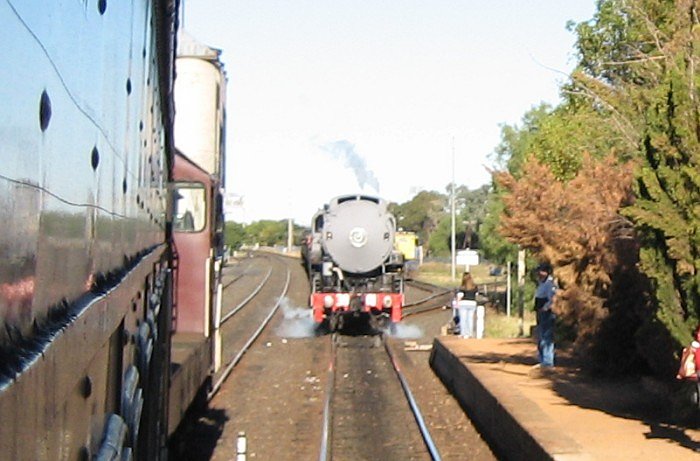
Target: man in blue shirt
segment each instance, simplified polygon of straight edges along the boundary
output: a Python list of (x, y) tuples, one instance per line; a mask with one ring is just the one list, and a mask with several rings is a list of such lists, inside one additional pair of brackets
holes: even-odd
[(538, 340), (538, 357), (541, 367), (554, 367), (554, 335), (555, 315), (552, 310), (553, 302), (557, 288), (552, 275), (552, 266), (547, 263), (542, 263), (536, 268), (538, 283), (535, 294), (535, 306), (537, 322)]

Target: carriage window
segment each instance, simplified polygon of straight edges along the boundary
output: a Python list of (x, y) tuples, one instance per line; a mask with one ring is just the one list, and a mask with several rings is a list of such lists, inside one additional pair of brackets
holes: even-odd
[(203, 185), (198, 183), (186, 183), (182, 184), (177, 184), (174, 189), (174, 230), (182, 232), (199, 232), (203, 230), (206, 224), (206, 200), (205, 189)]

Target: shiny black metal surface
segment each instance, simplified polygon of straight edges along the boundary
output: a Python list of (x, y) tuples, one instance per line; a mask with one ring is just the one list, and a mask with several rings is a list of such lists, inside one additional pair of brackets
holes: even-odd
[(125, 459), (160, 460), (167, 428), (163, 426), (167, 409), (172, 289), (166, 217), (166, 194), (171, 164), (173, 111), (172, 98), (177, 0), (69, 0), (37, 1), (0, 0), (0, 222), (0, 419), (13, 422), (0, 431), (0, 458), (18, 460), (64, 460), (89, 459), (113, 449)]
[(0, 102), (0, 220), (3, 230), (0, 234), (0, 346), (14, 340), (12, 335), (31, 336), (33, 323), (45, 323), (50, 310), (75, 299), (128, 265), (128, 260), (164, 240), (166, 185), (166, 165), (157, 43), (152, 27), (154, 2), (13, 1), (0, 0)]

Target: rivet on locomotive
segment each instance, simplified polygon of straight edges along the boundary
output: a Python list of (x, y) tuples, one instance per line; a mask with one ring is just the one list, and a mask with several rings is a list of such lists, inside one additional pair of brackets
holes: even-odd
[(302, 261), (309, 278), (311, 287), (310, 303), (314, 320), (322, 330), (333, 331), (344, 330), (352, 320), (355, 325), (366, 324), (377, 333), (387, 328), (392, 329), (401, 320), (404, 301), (404, 255), (395, 249), (396, 219), (388, 210), (386, 201), (380, 198), (364, 195), (345, 195), (334, 198), (313, 216), (310, 233), (302, 246)]

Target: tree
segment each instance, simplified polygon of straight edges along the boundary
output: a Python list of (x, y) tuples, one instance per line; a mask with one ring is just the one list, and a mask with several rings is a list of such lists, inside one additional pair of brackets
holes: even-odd
[(491, 196), (491, 185), (484, 185), (471, 191), (466, 186), (460, 186), (456, 188), (457, 222), (456, 228), (457, 232), (457, 247), (461, 249), (466, 248), (479, 248), (479, 243), (481, 239), (481, 235), (480, 228), (486, 216), (489, 207), (489, 203)]
[(422, 242), (428, 242), (426, 251), (429, 251), (430, 247), (429, 243), (432, 232), (436, 229), (441, 216), (444, 212), (446, 204), (446, 197), (434, 191), (420, 191), (413, 199), (400, 205), (392, 204), (389, 209), (394, 215), (398, 222), (398, 227), (408, 231), (416, 232)]
[[(535, 106), (523, 116), (520, 125), (503, 125), (501, 131), (501, 142), (497, 147), (492, 158), (501, 171), (506, 171), (515, 178), (521, 178), (528, 162), (535, 160), (548, 167), (555, 180), (560, 181), (568, 181), (575, 177), (581, 167), (584, 155), (598, 157), (613, 152), (622, 159), (626, 159), (620, 140), (607, 119), (607, 114), (585, 104), (574, 95), (570, 95), (559, 107), (553, 108), (545, 103)], [(484, 231), (480, 232), (481, 244), (485, 256), (498, 261), (514, 260), (517, 249), (513, 244), (503, 240), (497, 232), (504, 208), (502, 201), (503, 190), (494, 184), (493, 194), (490, 199), (484, 219)], [(544, 179), (540, 178), (543, 188), (548, 184)]]
[(262, 245), (268, 246), (281, 245), (286, 245), (287, 239), (287, 228), (288, 224), (287, 220), (274, 221), (270, 220), (261, 220), (251, 223), (246, 227), (247, 241), (254, 244), (256, 243)]
[(503, 199), (504, 209), (499, 230), (509, 241), (531, 251), (541, 259), (553, 264), (562, 289), (558, 297), (558, 308), (563, 319), (575, 332), (576, 345), (580, 349), (588, 349), (607, 314), (606, 302), (612, 282), (611, 274), (625, 256), (618, 251), (620, 241), (630, 237), (630, 224), (618, 214), (619, 209), (631, 199), (630, 186), (632, 169), (630, 164), (619, 164), (612, 154), (600, 161), (585, 154), (581, 160), (581, 166), (575, 177), (566, 182), (557, 180), (551, 166), (544, 164), (534, 157), (525, 162), (520, 180), (507, 172), (496, 173), (495, 180), (504, 191)]
[(436, 227), (430, 236), (430, 240), (428, 242), (428, 246), (430, 249), (430, 255), (437, 257), (444, 257), (451, 254), (451, 223), (449, 214), (445, 213), (442, 219), (440, 219)]
[(485, 259), (500, 263), (517, 260), (517, 245), (510, 242), (499, 233), (500, 221), (504, 211), (504, 206), (502, 196), (504, 192), (496, 184), (490, 198), (484, 220), (479, 230), (480, 240), (480, 249), (482, 254)]
[[(636, 200), (623, 212), (634, 224), (640, 240), (640, 268), (649, 279), (651, 300), (657, 306), (638, 333), (638, 347), (644, 351), (655, 369), (668, 371), (673, 349), (690, 340), (690, 332), (700, 319), (700, 234), (698, 225), (700, 196), (700, 106), (698, 90), (700, 79), (697, 72), (700, 62), (700, 26), (697, 3), (691, 0), (607, 0), (599, 2), (594, 20), (576, 25), (580, 66), (573, 76), (573, 91), (609, 113), (611, 123), (635, 150), (639, 164), (634, 181)], [(675, 345), (662, 344), (666, 335), (673, 339)]]
[(551, 113), (552, 109), (550, 105), (543, 103), (534, 107), (524, 114), (521, 120), (521, 125), (509, 125), (505, 124), (501, 126), (501, 143), (495, 148), (492, 158), (495, 164), (496, 169), (503, 171), (508, 171), (513, 175), (518, 176), (527, 155), (533, 152), (532, 146), (534, 138), (539, 131), (543, 120)]
[(243, 244), (248, 243), (246, 240), (246, 236), (245, 225), (231, 221), (226, 222), (225, 229), (224, 233), (225, 233), (224, 239), (226, 245), (233, 249), (239, 249)]

